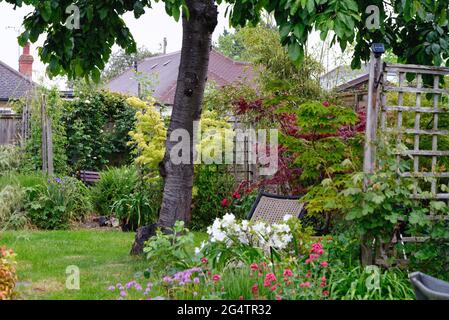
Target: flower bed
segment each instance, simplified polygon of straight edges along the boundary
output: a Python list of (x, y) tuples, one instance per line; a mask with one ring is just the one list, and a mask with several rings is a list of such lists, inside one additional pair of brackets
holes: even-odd
[(0, 300), (8, 300), (14, 297), (14, 291), (17, 279), (16, 275), (15, 262), (15, 255), (13, 251), (4, 247), (0, 247)]

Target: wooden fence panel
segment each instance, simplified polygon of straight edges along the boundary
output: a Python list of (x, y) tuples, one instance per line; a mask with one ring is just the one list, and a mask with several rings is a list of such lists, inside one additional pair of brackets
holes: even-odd
[(0, 145), (18, 144), (20, 141), (21, 117), (18, 115), (11, 115), (0, 115)]

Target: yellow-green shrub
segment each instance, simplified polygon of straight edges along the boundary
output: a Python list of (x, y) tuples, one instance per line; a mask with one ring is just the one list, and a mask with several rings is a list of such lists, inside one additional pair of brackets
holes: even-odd
[(9, 300), (13, 298), (14, 294), (15, 285), (17, 280), (15, 264), (16, 264), (15, 260), (15, 256), (14, 252), (10, 249), (9, 250), (5, 247), (0, 247), (0, 300)]
[(129, 105), (137, 109), (136, 116), (136, 126), (134, 130), (129, 133), (132, 140), (130, 144), (135, 145), (138, 151), (138, 155), (136, 159), (136, 163), (141, 166), (150, 169), (149, 178), (157, 178), (157, 170), (159, 162), (162, 160), (165, 150), (165, 143), (167, 131), (163, 121), (158, 111), (155, 109), (154, 100), (147, 103), (135, 97), (130, 97), (126, 101)]

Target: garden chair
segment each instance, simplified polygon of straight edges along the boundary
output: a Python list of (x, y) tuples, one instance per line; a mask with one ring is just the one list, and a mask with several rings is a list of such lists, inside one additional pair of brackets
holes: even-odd
[(92, 185), (98, 181), (99, 179), (100, 181), (100, 174), (99, 172), (83, 170), (80, 170), (78, 173), (78, 178), (84, 183), (88, 185)]
[(304, 214), (304, 203), (298, 201), (302, 196), (283, 196), (261, 192), (260, 192), (253, 205), (248, 215), (248, 220), (255, 221), (263, 221), (267, 223), (279, 223), (283, 221), (283, 217), (288, 214), (300, 218), (302, 218)]
[(410, 280), (414, 289), (417, 300), (449, 300), (449, 283), (439, 279), (430, 276), (420, 272), (414, 272), (409, 275)]

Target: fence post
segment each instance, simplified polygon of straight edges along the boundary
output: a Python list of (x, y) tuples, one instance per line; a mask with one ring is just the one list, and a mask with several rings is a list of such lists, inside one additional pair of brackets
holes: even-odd
[[(366, 125), (365, 138), (364, 153), (363, 170), (365, 174), (370, 173), (374, 173), (376, 160), (376, 137), (378, 113), (378, 105), (379, 89), (381, 69), (381, 56), (384, 51), (382, 44), (373, 44), (371, 52), (369, 68), (368, 97), (366, 112)], [(375, 250), (374, 246), (378, 245), (376, 242), (376, 237), (372, 235), (366, 234), (362, 236), (360, 248), (361, 252), (361, 262), (363, 266), (374, 264), (375, 254)], [(368, 184), (367, 177), (365, 177), (363, 187), (366, 188)]]
[(46, 106), (45, 95), (42, 95), (41, 98), (41, 142), (42, 164), (42, 171), (45, 175), (47, 172), (47, 167), (48, 169), (47, 162), (47, 133), (46, 118), (47, 120), (46, 113)]
[(42, 152), (42, 170), (44, 174), (53, 175), (54, 173), (53, 154), (52, 131), (52, 123), (50, 118), (47, 114), (46, 105), (46, 96), (42, 94), (41, 103), (41, 118), (42, 140), (41, 150)]
[(373, 173), (375, 166), (375, 158), (376, 148), (375, 144), (377, 127), (378, 109), (379, 76), (381, 73), (381, 54), (372, 51), (370, 60), (369, 69), (368, 97), (366, 115), (366, 130), (365, 135), (364, 158), (363, 167), (364, 173)]

